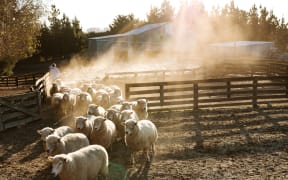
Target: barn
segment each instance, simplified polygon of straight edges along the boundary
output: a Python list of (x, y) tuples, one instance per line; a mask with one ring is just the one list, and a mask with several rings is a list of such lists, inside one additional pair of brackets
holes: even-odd
[(165, 22), (164, 23), (148, 24), (145, 25), (125, 33), (105, 36), (89, 38), (88, 43), (88, 50), (90, 57), (95, 56), (99, 56), (109, 50), (113, 50), (112, 51), (116, 58), (126, 59), (128, 56), (130, 57), (140, 52), (149, 53), (154, 53), (158, 51), (161, 43), (171, 35), (171, 23)]

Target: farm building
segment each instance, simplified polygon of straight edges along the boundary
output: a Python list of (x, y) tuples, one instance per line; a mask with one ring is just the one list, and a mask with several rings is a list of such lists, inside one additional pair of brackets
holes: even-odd
[(171, 23), (158, 23), (156, 24), (148, 24), (138, 28), (132, 30), (126, 33), (99, 37), (89, 38), (88, 51), (90, 56), (98, 56), (108, 51), (108, 50), (112, 50), (112, 51), (116, 57), (124, 58), (124, 59), (140, 51), (143, 52), (143, 49), (147, 53), (151, 53), (159, 51), (160, 45), (161, 42), (171, 35)]
[(272, 52), (274, 46), (274, 42), (260, 41), (236, 41), (232, 42), (218, 43), (210, 44), (209, 51), (213, 56), (230, 57), (269, 57)]

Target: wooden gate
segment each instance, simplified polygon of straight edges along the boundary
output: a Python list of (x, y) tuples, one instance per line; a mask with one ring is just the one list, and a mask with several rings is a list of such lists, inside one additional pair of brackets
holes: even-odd
[(40, 93), (39, 91), (35, 91), (26, 94), (8, 97), (1, 97), (0, 100), (0, 131), (13, 127), (27, 124), (28, 123), (33, 121), (40, 120), (40, 112), (41, 100)]

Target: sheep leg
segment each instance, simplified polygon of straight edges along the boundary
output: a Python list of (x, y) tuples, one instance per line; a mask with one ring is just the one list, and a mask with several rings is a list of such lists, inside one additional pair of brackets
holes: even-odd
[(150, 162), (149, 150), (145, 149), (143, 151), (143, 155), (147, 154), (146, 155), (146, 158), (147, 162)]
[(134, 152), (131, 152), (131, 163), (132, 165), (135, 164), (135, 157), (133, 156), (135, 156)]

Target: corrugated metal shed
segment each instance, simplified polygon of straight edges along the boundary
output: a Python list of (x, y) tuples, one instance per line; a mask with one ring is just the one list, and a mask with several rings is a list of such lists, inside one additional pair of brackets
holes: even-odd
[(169, 28), (171, 23), (166, 22), (162, 23), (152, 24), (147, 24), (143, 26), (122, 34), (111, 35), (91, 38), (89, 38), (88, 51), (90, 56), (95, 55), (99, 55), (104, 53), (113, 47), (113, 51), (116, 53), (121, 52), (119, 53), (130, 54), (136, 52), (142, 49), (156, 49), (160, 46), (159, 44), (165, 37), (169, 36)]
[(249, 57), (247, 56), (254, 57), (265, 57), (269, 56), (274, 46), (274, 42), (264, 41), (234, 41), (234, 42), (214, 43), (209, 45), (209, 51), (211, 55), (215, 56), (215, 55), (219, 56), (228, 57), (240, 57), (238, 56), (245, 57)]

